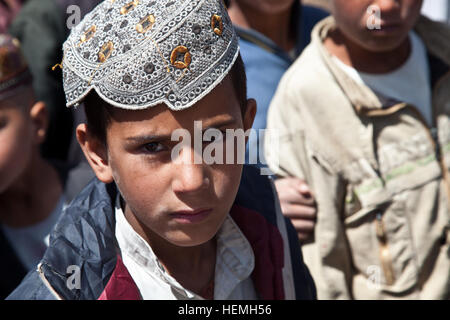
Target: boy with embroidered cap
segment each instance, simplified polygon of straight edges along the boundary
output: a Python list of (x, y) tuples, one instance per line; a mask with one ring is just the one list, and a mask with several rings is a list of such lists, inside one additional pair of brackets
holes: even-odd
[[(222, 1), (189, 0), (161, 1), (105, 1), (93, 10), (74, 30), (64, 46), (63, 71), (67, 105), (72, 107), (84, 100), (88, 122), (77, 127), (77, 138), (97, 177), (72, 203), (52, 234), (50, 246), (36, 271), (31, 272), (9, 299), (310, 299), (315, 297), (315, 287), (302, 260), (294, 227), (282, 217), (272, 184), (255, 169), (235, 162), (229, 164), (197, 162), (195, 157), (210, 145), (206, 143), (198, 149), (187, 143), (172, 140), (173, 133), (180, 132), (187, 136), (195, 136), (198, 120), (206, 131), (224, 132), (251, 128), (256, 108), (255, 101), (246, 99), (245, 73), (239, 54), (238, 41)], [(214, 143), (224, 142), (219, 137)]]
[(266, 154), (271, 169), (281, 176), (293, 176), (305, 178), (312, 188), (318, 204), (317, 220), (314, 243), (303, 247), (303, 252), (317, 285), (319, 299), (448, 299), (450, 295), (450, 239), (448, 235), (450, 223), (450, 147), (449, 73), (450, 69), (450, 30), (446, 25), (433, 22), (420, 16), (422, 0), (381, 1), (361, 0), (333, 0), (332, 5), (333, 16), (320, 22), (313, 31), (312, 42), (282, 80), (269, 111), (269, 128), (280, 130), (282, 156), (278, 165), (273, 159), (274, 155), (268, 147)]

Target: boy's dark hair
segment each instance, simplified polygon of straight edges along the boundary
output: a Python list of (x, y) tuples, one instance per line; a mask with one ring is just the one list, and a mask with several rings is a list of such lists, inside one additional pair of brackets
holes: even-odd
[[(114, 107), (110, 105), (98, 96), (98, 95), (95, 91), (91, 91), (84, 100), (84, 104), (88, 130), (90, 135), (98, 139), (106, 146), (106, 132), (111, 120), (111, 113)], [(229, 74), (230, 75), (237, 98), (241, 106), (242, 114), (245, 114), (247, 103), (247, 81), (244, 64), (240, 54), (239, 55)]]

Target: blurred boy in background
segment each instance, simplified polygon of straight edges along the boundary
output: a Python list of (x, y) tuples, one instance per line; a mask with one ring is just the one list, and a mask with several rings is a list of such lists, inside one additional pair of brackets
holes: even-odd
[(269, 111), (268, 127), (281, 132), (280, 156), (271, 152), (269, 145), (265, 150), (269, 166), (277, 175), (303, 177), (313, 190), (318, 206), (314, 243), (303, 247), (305, 259), (317, 284), (320, 299), (384, 299), (391, 298), (434, 299), (448, 299), (450, 292), (450, 250), (448, 233), (450, 224), (450, 183), (449, 178), (450, 156), (450, 94), (450, 31), (446, 25), (437, 23), (420, 16), (422, 0), (379, 1), (335, 0), (331, 3), (333, 16), (319, 23), (314, 30), (311, 44), (283, 78)]
[[(264, 0), (260, 1), (248, 0), (230, 0), (229, 5), (229, 13), (240, 39), (241, 52), (246, 69), (248, 81), (248, 97), (256, 99), (258, 107), (252, 129), (261, 130), (266, 129), (267, 115), (270, 103), (282, 76), (310, 42), (310, 34), (316, 23), (328, 15), (325, 11), (314, 7), (301, 4), (299, 0)], [(308, 186), (303, 180), (293, 177), (289, 177), (274, 181), (280, 198), (283, 214), (291, 220), (298, 233), (299, 241), (308, 241), (312, 236), (316, 214), (316, 210), (314, 198)], [(250, 135), (248, 147), (258, 151), (258, 166), (266, 166), (263, 158), (264, 134)]]
[(21, 42), (22, 52), (26, 59), (33, 77), (33, 86), (37, 99), (46, 103), (49, 116), (48, 134), (44, 142), (41, 146), (41, 154), (48, 159), (56, 159), (66, 162), (72, 168), (84, 159), (75, 138), (75, 128), (79, 117), (84, 116), (78, 112), (64, 108), (65, 100), (62, 84), (62, 74), (59, 68), (52, 69), (52, 67), (63, 59), (62, 46), (70, 32), (70, 28), (80, 22), (81, 18), (98, 4), (101, 0), (27, 0), (7, 31)]
[(63, 187), (63, 174), (58, 172), (53, 166), (41, 157), (39, 147), (45, 138), (48, 121), (47, 111), (44, 103), (36, 101), (31, 84), (32, 80), (31, 75), (19, 49), (19, 41), (5, 34), (0, 34), (0, 41), (0, 224), (0, 297), (5, 298), (20, 282), (27, 272), (37, 265), (48, 245), (48, 236), (58, 217), (64, 204)]

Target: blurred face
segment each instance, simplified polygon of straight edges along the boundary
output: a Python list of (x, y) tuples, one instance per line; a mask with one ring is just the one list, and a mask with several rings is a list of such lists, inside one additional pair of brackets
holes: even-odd
[(348, 38), (366, 50), (374, 52), (381, 52), (393, 50), (399, 47), (407, 38), (409, 32), (414, 26), (420, 15), (423, 0), (334, 0), (332, 11), (341, 32)]
[(297, 0), (256, 0), (258, 1), (252, 0), (234, 0), (240, 5), (248, 8), (252, 8), (253, 10), (265, 13), (271, 14), (275, 14), (287, 11)]
[(112, 112), (112, 121), (107, 130), (107, 164), (105, 168), (93, 167), (101, 181), (108, 182), (110, 178), (115, 181), (127, 206), (125, 214), (130, 210), (149, 238), (162, 239), (174, 245), (188, 247), (200, 245), (212, 239), (224, 221), (235, 199), (241, 178), (242, 164), (207, 164), (203, 162), (199, 164), (194, 162), (194, 147), (191, 143), (184, 145), (176, 158), (172, 157), (172, 151), (180, 141), (172, 141), (171, 134), (178, 129), (182, 129), (194, 137), (194, 121), (201, 121), (203, 130), (214, 128), (224, 132), (228, 129), (247, 129), (251, 127), (256, 107), (251, 100), (244, 119), (230, 79), (228, 77), (221, 85), (191, 108), (181, 111), (171, 111), (164, 105), (140, 111), (131, 111), (116, 109)]
[(26, 169), (31, 157), (34, 140), (33, 139), (33, 130), (29, 116), (27, 116), (25, 109), (16, 105), (14, 99), (6, 100), (0, 102), (0, 195), (11, 186)]

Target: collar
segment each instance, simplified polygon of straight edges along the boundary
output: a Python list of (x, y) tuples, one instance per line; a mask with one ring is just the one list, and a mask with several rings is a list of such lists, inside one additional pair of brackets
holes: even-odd
[[(356, 110), (357, 114), (374, 112), (395, 106), (401, 107), (398, 103), (389, 98), (375, 93), (368, 86), (358, 83), (353, 79), (333, 61), (332, 56), (325, 47), (323, 43), (330, 31), (336, 28), (336, 23), (333, 17), (331, 16), (317, 24), (312, 33), (312, 45), (318, 50), (320, 55), (327, 66)], [(450, 29), (435, 23), (425, 17), (421, 17), (416, 25), (415, 30), (424, 43), (428, 52), (441, 59), (448, 64), (450, 64), (450, 46), (447, 40), (450, 36)]]
[(358, 111), (360, 108), (379, 109), (383, 109), (383, 104), (379, 97), (368, 87), (366, 85), (358, 83), (353, 79), (334, 62), (332, 58), (332, 54), (326, 49), (323, 43), (330, 31), (336, 28), (335, 19), (331, 16), (320, 22), (313, 30), (312, 37), (312, 44), (319, 52), (325, 63), (334, 76), (344, 92)]

